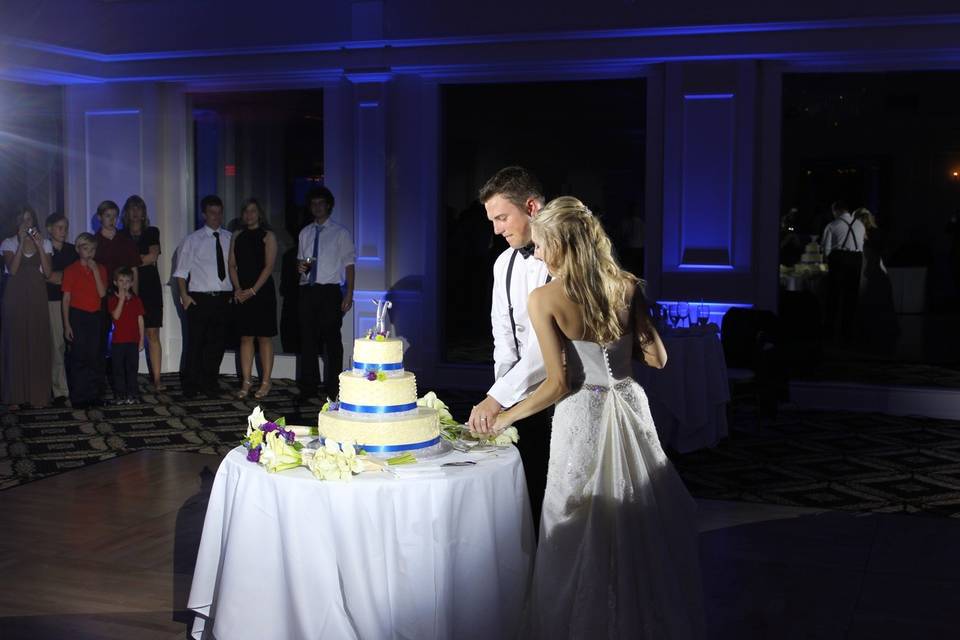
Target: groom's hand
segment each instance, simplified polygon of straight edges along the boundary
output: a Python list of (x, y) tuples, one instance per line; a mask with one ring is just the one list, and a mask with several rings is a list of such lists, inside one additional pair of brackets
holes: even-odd
[(476, 433), (487, 434), (493, 432), (496, 416), (504, 409), (496, 400), (488, 395), (484, 400), (477, 405), (473, 407), (468, 421), (468, 425), (471, 431)]

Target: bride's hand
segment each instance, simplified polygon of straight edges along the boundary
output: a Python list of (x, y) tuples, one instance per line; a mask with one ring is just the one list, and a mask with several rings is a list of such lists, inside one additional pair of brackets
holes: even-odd
[(501, 412), (497, 417), (492, 426), (489, 435), (496, 436), (512, 425), (512, 421), (508, 417), (508, 412)]

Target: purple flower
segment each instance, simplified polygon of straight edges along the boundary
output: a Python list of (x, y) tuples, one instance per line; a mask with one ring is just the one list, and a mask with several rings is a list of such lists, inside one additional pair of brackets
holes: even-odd
[(366, 377), (368, 381), (376, 381), (377, 379), (377, 375), (375, 371), (371, 370), (372, 371), (369, 371)]
[(295, 438), (295, 433), (291, 430), (281, 430), (282, 435), (288, 443), (294, 442)]
[(274, 431), (278, 429), (278, 425), (273, 422), (265, 422), (260, 428), (262, 432), (267, 433)]
[(261, 451), (261, 447), (258, 446), (249, 450), (246, 457), (248, 461), (255, 462), (259, 462)]

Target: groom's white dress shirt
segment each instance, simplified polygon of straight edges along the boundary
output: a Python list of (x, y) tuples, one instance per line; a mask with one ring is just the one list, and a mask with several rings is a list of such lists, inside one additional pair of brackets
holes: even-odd
[[(537, 338), (528, 315), (528, 298), (532, 290), (546, 283), (548, 272), (545, 264), (532, 256), (525, 258), (520, 253), (516, 256), (511, 281), (511, 299), (516, 327), (516, 344), (510, 318), (506, 290), (507, 273), (511, 257), (516, 250), (509, 248), (500, 255), (495, 263), (491, 318), (494, 341), (495, 383), (487, 393), (506, 409), (529, 395), (546, 377), (545, 367)], [(516, 346), (519, 342), (519, 354)]]

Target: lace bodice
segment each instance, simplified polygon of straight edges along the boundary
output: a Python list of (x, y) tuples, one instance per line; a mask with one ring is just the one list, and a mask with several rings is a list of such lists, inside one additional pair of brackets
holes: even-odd
[(629, 333), (611, 343), (604, 345), (593, 342), (575, 340), (569, 342), (565, 353), (568, 383), (572, 392), (586, 385), (609, 387), (631, 375), (631, 362), (633, 334)]

